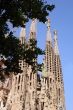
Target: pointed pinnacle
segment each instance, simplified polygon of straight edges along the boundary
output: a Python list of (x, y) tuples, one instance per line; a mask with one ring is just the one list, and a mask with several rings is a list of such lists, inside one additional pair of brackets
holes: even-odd
[(27, 40), (32, 39), (36, 39), (36, 20), (37, 19), (33, 18), (30, 28), (30, 29), (29, 39)]
[(33, 18), (30, 28), (30, 33), (33, 32), (37, 33), (36, 32), (36, 20), (37, 19)]
[(21, 44), (25, 42), (26, 38), (26, 28), (24, 27), (22, 27), (20, 34), (20, 38)]
[(48, 19), (47, 22), (47, 29), (48, 27), (47, 33), (47, 37), (46, 41), (48, 41), (52, 42), (52, 39), (50, 29), (50, 19)]
[(57, 55), (59, 55), (58, 43), (57, 38), (57, 31), (55, 29), (54, 34), (54, 53)]
[(48, 18), (47, 23), (47, 27), (50, 31), (50, 18)]

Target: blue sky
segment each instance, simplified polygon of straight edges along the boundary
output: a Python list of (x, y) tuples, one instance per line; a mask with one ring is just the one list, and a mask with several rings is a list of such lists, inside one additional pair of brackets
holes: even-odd
[[(57, 30), (58, 34), (58, 41), (60, 54), (62, 66), (64, 81), (65, 96), (66, 110), (73, 110), (73, 86), (72, 88), (73, 80), (73, 11), (72, 13), (73, 5), (73, 0), (50, 0), (51, 1), (51, 3), (55, 4), (55, 9), (51, 12), (49, 16), (51, 20), (51, 25), (52, 39), (53, 37), (53, 31), (56, 30)], [(39, 23), (38, 21), (37, 26), (37, 35), (38, 45), (40, 48), (45, 49), (46, 31), (47, 31), (46, 29), (46, 25), (42, 23)], [(27, 37), (28, 35), (30, 22), (28, 23), (27, 24)], [(16, 31), (16, 35), (19, 36), (20, 28)], [(43, 57), (39, 57), (40, 60), (38, 61), (41, 62), (42, 58)], [(48, 1), (50, 1), (48, 0), (46, 0)]]
[(59, 47), (61, 60), (63, 73), (64, 79), (65, 97), (66, 103), (66, 110), (73, 110), (73, 86), (72, 88), (73, 80), (73, 48), (72, 50), (73, 46), (73, 35), (72, 37), (73, 33), (73, 11), (72, 13), (73, 5), (73, 0), (53, 0), (52, 3), (54, 3), (56, 7), (52, 13), (50, 15), (51, 21), (51, 25), (52, 29), (57, 29), (58, 33), (58, 37)]

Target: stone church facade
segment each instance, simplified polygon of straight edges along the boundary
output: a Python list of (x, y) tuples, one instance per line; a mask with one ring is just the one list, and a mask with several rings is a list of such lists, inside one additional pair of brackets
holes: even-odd
[[(57, 31), (54, 31), (54, 47), (52, 43), (52, 38), (50, 28), (50, 21), (48, 18), (47, 25), (47, 30), (46, 45), (44, 58), (43, 62), (42, 73), (41, 77), (39, 77), (37, 69), (36, 69), (35, 73), (32, 69), (32, 66), (27, 64), (23, 59), (23, 61), (19, 61), (19, 64), (23, 72), (16, 75), (13, 74), (11, 77), (7, 78), (6, 79), (4, 83), (0, 82), (0, 110), (66, 110), (65, 105), (64, 88), (63, 78), (62, 71), (61, 63), (60, 58), (58, 47), (57, 36)], [(33, 19), (30, 28), (30, 32), (28, 44), (30, 40), (31, 39), (37, 40), (36, 39), (36, 21), (37, 20)], [(26, 29), (24, 26), (21, 30), (20, 37), (21, 44), (26, 44)], [(35, 66), (36, 64), (36, 58), (35, 60)]]

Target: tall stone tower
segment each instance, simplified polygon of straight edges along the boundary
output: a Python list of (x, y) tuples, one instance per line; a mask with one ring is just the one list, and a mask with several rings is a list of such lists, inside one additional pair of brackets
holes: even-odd
[(48, 86), (47, 84), (48, 87), (47, 94), (49, 102), (48, 105), (50, 110), (56, 110), (56, 85), (55, 80), (54, 67), (54, 53), (52, 45), (52, 38), (50, 28), (50, 19), (48, 19), (47, 24), (47, 33), (46, 44), (45, 57), (44, 63), (45, 67), (44, 65), (45, 71), (45, 73), (47, 77), (47, 82)]
[(66, 110), (65, 107), (64, 91), (64, 87), (62, 74), (62, 70), (61, 65), (59, 52), (58, 48), (57, 37), (57, 33), (58, 32), (54, 31), (54, 49), (52, 43), (52, 38), (50, 28), (50, 19), (48, 19), (47, 24), (47, 31), (46, 46), (44, 59), (42, 72), (41, 83), (41, 88), (39, 98), (39, 110)]
[(57, 37), (57, 31), (54, 31), (54, 61), (55, 71), (54, 69), (55, 73), (56, 85), (56, 91), (57, 95), (56, 93), (57, 99), (57, 109), (60, 110), (67, 110), (65, 109), (65, 105), (64, 92), (64, 86), (63, 79), (62, 70), (60, 58), (58, 46)]
[[(19, 60), (19, 64), (22, 71), (22, 73), (18, 73), (17, 75), (13, 74), (14, 75), (10, 77), (12, 78), (6, 78), (6, 80), (5, 84), (4, 84), (0, 82), (0, 110), (66, 110), (65, 105), (64, 91), (64, 87), (62, 71), (61, 63), (60, 58), (58, 46), (57, 33), (57, 31), (54, 31), (54, 47), (53, 45), (51, 32), (50, 25), (50, 19), (48, 19), (47, 24), (47, 28), (46, 45), (45, 52), (42, 69), (42, 75), (39, 76), (38, 74), (37, 67), (37, 60), (36, 56), (32, 59), (33, 65), (32, 67), (29, 63), (28, 65), (24, 59)], [(26, 27), (24, 26), (22, 27), (20, 35), (20, 45), (24, 48), (26, 49), (26, 46), (28, 46), (28, 49), (32, 49), (32, 51), (34, 51), (37, 45), (37, 44), (32, 47), (31, 42), (36, 42), (36, 19), (33, 19), (30, 28), (30, 30), (28, 42), (26, 40)], [(30, 56), (30, 53), (29, 54)]]
[[(37, 94), (36, 96), (37, 89), (36, 91), (37, 87), (37, 71), (36, 67), (34, 71), (33, 68), (32, 70), (33, 66), (28, 65), (27, 78), (27, 82), (28, 80), (27, 84), (27, 88), (26, 97), (25, 106), (25, 110), (36, 110), (36, 98)], [(30, 27), (30, 32), (28, 42), (28, 48), (31, 48), (31, 43), (32, 39), (34, 41), (36, 41), (36, 19), (33, 19)], [(34, 65), (35, 67), (36, 65), (36, 60), (38, 59), (33, 59)], [(33, 46), (32, 51), (34, 51), (35, 46), (34, 48)], [(30, 54), (30, 53), (29, 52), (29, 54)], [(28, 104), (29, 104), (29, 105), (28, 106)]]
[[(12, 85), (12, 87), (8, 96), (6, 107), (6, 110), (16, 110), (14, 109), (18, 110), (22, 110), (24, 105), (25, 100), (25, 96), (26, 90), (25, 92), (26, 88), (26, 77), (25, 77), (27, 73), (27, 65), (24, 60), (19, 60), (19, 65), (22, 71), (23, 69), (23, 72), (21, 73), (19, 73), (16, 75), (13, 74), (12, 83), (11, 87)], [(26, 42), (26, 30), (24, 26), (21, 30), (20, 37), (20, 42), (24, 49), (24, 46)]]

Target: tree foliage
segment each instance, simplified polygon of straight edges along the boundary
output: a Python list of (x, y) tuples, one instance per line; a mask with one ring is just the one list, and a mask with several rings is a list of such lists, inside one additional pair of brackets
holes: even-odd
[(50, 5), (45, 2), (47, 0), (0, 0), (0, 12), (1, 20), (3, 23), (7, 21), (9, 19), (11, 23), (12, 21), (13, 26), (18, 26), (23, 25), (23, 23), (29, 20), (29, 18), (33, 19), (31, 18), (36, 18), (43, 22), (47, 21), (46, 20), (46, 16), (48, 16), (50, 10), (51, 11), (54, 7), (54, 5)]
[[(20, 70), (19, 67), (18, 63), (19, 59), (23, 58), (27, 60), (25, 61), (30, 64), (33, 64), (32, 58), (34, 58), (38, 56), (39, 54), (43, 54), (43, 51), (39, 48), (37, 47), (34, 49), (32, 49), (34, 45), (35, 46), (37, 42), (32, 40), (30, 45), (33, 45), (29, 47), (32, 47), (28, 49), (28, 44), (26, 47), (27, 49), (26, 49), (22, 47), (24, 46), (20, 45), (20, 41), (15, 37), (8, 27), (7, 22), (8, 22), (12, 23), (13, 27), (19, 27), (19, 26), (23, 27), (24, 23), (28, 22), (30, 20), (28, 19), (36, 18), (40, 21), (44, 23), (47, 19), (47, 17), (49, 14), (49, 12), (53, 10), (54, 6), (55, 5), (51, 5), (49, 4), (44, 0), (0, 0), (0, 55), (3, 54), (1, 55), (5, 56), (6, 60), (5, 59), (4, 64), (8, 67), (5, 69), (6, 73), (11, 72), (18, 72)], [(0, 71), (0, 75), (1, 77), (1, 73)], [(29, 52), (30, 54), (30, 55), (28, 54)], [(7, 33), (7, 38), (6, 36)], [(0, 70), (1, 72), (1, 68)]]

